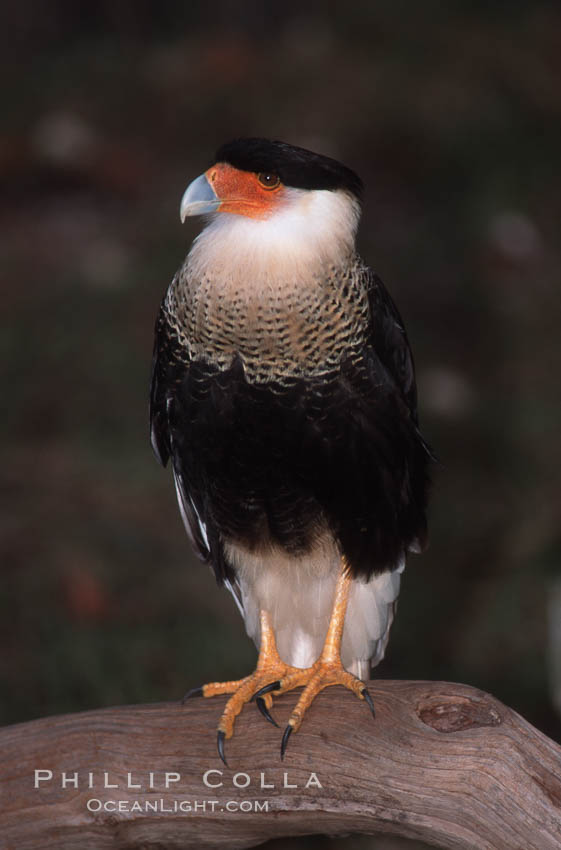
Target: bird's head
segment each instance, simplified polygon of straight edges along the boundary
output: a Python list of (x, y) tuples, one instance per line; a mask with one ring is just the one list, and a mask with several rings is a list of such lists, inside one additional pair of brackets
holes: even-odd
[(300, 263), (310, 261), (336, 263), (354, 249), (354, 242), (359, 218), (362, 183), (354, 172), (334, 159), (282, 142), (256, 138), (244, 138), (228, 143), (219, 149), (212, 165), (189, 185), (182, 198), (180, 212), (182, 221), (189, 216), (205, 215), (210, 217), (207, 227), (195, 243), (195, 259), (209, 261), (213, 246), (232, 262), (237, 256), (254, 265), (296, 261)]

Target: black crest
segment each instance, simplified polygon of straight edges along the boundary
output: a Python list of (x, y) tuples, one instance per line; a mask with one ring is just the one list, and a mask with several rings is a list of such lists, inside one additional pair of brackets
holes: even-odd
[(255, 172), (271, 172), (278, 175), (283, 184), (290, 187), (307, 189), (336, 190), (340, 189), (348, 191), (360, 201), (362, 194), (362, 182), (356, 173), (344, 165), (333, 159), (281, 141), (261, 138), (241, 138), (225, 144), (217, 151), (215, 162), (225, 162), (241, 170)]

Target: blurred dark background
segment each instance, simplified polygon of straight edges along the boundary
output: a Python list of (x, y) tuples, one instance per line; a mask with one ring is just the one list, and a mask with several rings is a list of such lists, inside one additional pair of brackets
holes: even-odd
[[(3, 370), (0, 632), (0, 722), (12, 723), (51, 714), (118, 704), (178, 699), (190, 685), (246, 674), (256, 657), (229, 594), (216, 591), (209, 571), (194, 561), (182, 527), (169, 474), (158, 466), (148, 443), (147, 402), (153, 326), (160, 299), (199, 225), (179, 225), (179, 201), (188, 182), (208, 166), (218, 145), (240, 134), (275, 136), (339, 158), (361, 174), (367, 186), (360, 250), (385, 281), (404, 315), (416, 357), (423, 429), (443, 463), (435, 473), (429, 552), (410, 559), (387, 657), (376, 676), (458, 680), (489, 690), (553, 738), (561, 735), (561, 496), (560, 492), (561, 222), (561, 8), (557, 2), (353, 2), (163, 2), (107, 0), (93, 4), (23, 0), (2, 5), (0, 25), (3, 89), (0, 131), (1, 362)], [(349, 838), (344, 847), (399, 846)]]

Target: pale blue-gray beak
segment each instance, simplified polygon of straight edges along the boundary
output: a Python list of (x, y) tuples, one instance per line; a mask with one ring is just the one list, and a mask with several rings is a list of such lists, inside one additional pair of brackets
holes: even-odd
[(217, 196), (204, 173), (190, 183), (182, 198), (180, 206), (180, 215), (182, 223), (184, 222), (186, 217), (208, 214), (216, 211), (222, 202)]

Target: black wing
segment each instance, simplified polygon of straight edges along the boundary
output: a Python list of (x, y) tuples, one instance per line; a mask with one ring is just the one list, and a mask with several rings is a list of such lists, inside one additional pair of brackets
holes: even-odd
[[(370, 343), (378, 363), (384, 371), (386, 379), (406, 406), (412, 421), (414, 430), (424, 458), (417, 458), (418, 468), (415, 478), (420, 481), (424, 478), (424, 497), (415, 500), (421, 504), (426, 501), (426, 490), (428, 483), (428, 478), (422, 470), (427, 460), (438, 461), (433, 451), (420, 432), (417, 405), (417, 391), (414, 362), (403, 320), (394, 302), (382, 281), (375, 273), (368, 269), (368, 290), (371, 321)], [(409, 544), (409, 551), (421, 551), (427, 546), (426, 533), (426, 521), (421, 521), (416, 539)]]
[(414, 362), (403, 321), (396, 306), (380, 278), (368, 269), (369, 279), (368, 288), (372, 327), (370, 341), (379, 360), (385, 369), (391, 382), (400, 393), (408, 408), (415, 425), (418, 426), (417, 397)]
[(169, 320), (163, 303), (156, 321), (150, 392), (150, 421), (152, 446), (158, 460), (165, 467), (171, 458), (177, 498), (185, 529), (195, 552), (201, 560), (211, 565), (218, 582), (225, 585), (231, 592), (242, 615), (243, 609), (240, 590), (234, 573), (226, 560), (222, 544), (216, 529), (208, 517), (202, 494), (187, 481), (183, 472), (180, 449), (177, 445), (178, 439), (181, 443), (183, 435), (175, 422), (177, 418), (176, 412), (177, 400), (182, 397), (185, 385), (189, 380), (191, 366), (187, 349)]
[(188, 365), (188, 360), (186, 352), (182, 350), (178, 340), (167, 320), (163, 304), (159, 312), (156, 323), (152, 365), (150, 395), (150, 415), (151, 443), (155, 454), (162, 466), (166, 467), (171, 451), (171, 445), (168, 424), (168, 410), (174, 387), (181, 381), (184, 372)]
[(161, 306), (156, 323), (150, 394), (150, 419), (152, 447), (160, 463), (165, 467), (171, 455), (175, 483), (179, 505), (187, 533), (198, 556), (205, 561), (210, 561), (210, 550), (206, 525), (186, 485), (180, 468), (175, 459), (173, 430), (170, 426), (170, 410), (184, 380), (189, 367), (189, 359), (187, 350), (168, 320), (165, 309)]

